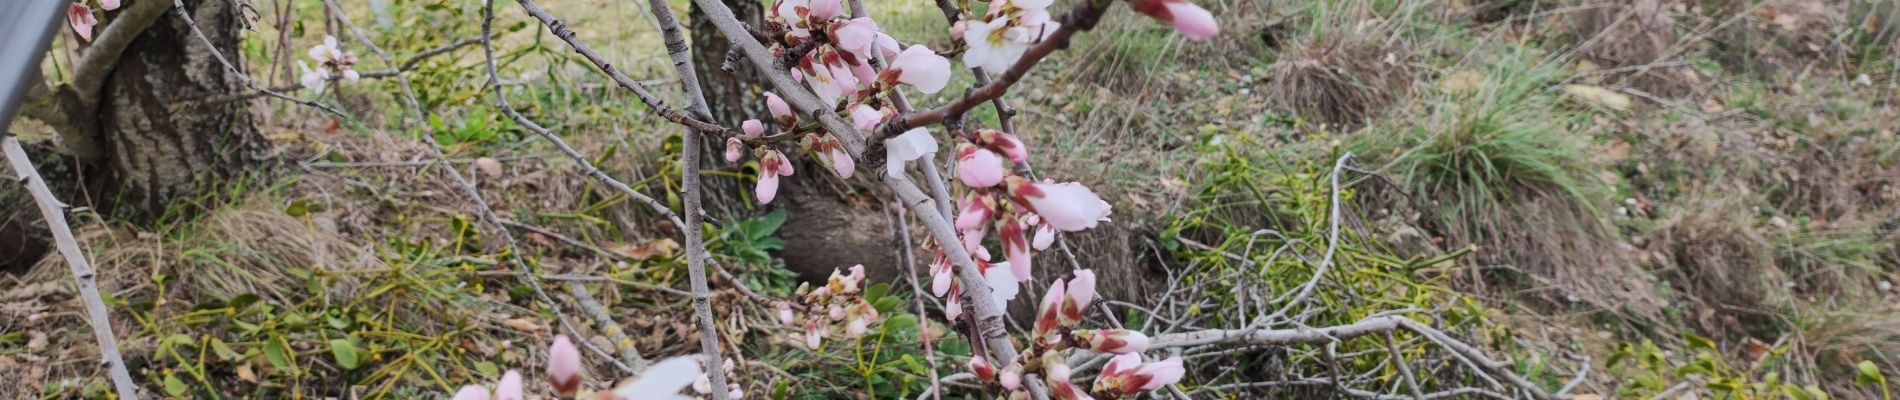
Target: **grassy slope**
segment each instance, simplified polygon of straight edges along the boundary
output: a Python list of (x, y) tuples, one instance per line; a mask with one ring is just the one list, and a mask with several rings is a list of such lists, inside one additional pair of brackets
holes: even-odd
[[(1342, 262), (1308, 324), (1338, 323), (1405, 307), (1514, 358), (1522, 373), (1554, 388), (1571, 376), (1581, 355), (1594, 361), (1592, 378), (1579, 391), (1642, 398), (1683, 381), (1705, 394), (1731, 385), (1751, 395), (1812, 389), (1854, 399), (1878, 396), (1877, 386), (1854, 383), (1860, 361), (1894, 372), (1900, 322), (1885, 288), (1896, 266), (1895, 101), (1891, 26), (1848, 18), (1880, 10), (1851, 0), (1812, 9), (1777, 4), (1664, 8), (1666, 25), (1609, 25), (1566, 2), (1541, 2), (1468, 16), (1488, 2), (1258, 0), (1208, 4), (1223, 17), (1224, 37), (1209, 43), (1186, 42), (1144, 18), (1122, 11), (1012, 94), (1024, 140), (1039, 144), (1038, 171), (1105, 188), (1122, 222), (1139, 226), (1191, 289), (1165, 294), (1198, 303), (1160, 303), (1158, 318), (1130, 310), (1127, 320), (1160, 329), (1186, 319), (1202, 325), (1237, 324), (1260, 307), (1232, 294), (1274, 295), (1304, 281), (1325, 237), (1329, 169), (1336, 156), (1355, 152)], [(492, 274), (499, 246), (473, 232), (438, 169), (325, 166), (255, 192), (206, 217), (142, 234), (88, 218), (89, 243), (117, 296), (120, 324), (141, 381), (162, 392), (238, 395), (380, 393), (400, 398), (494, 377), (507, 365), (537, 365), (550, 316), (515, 280)], [(591, 183), (486, 107), (477, 51), (426, 62), (414, 77), (458, 159), (500, 159), (502, 174), (484, 177), (484, 191), (507, 214), (635, 258), (616, 263), (535, 235), (526, 246), (549, 273), (606, 274), (639, 283), (679, 283), (678, 264), (651, 219)], [(515, 103), (653, 193), (674, 186), (658, 123), (502, 2), (503, 45)], [(916, 391), (925, 375), (911, 327), (814, 353), (784, 345), (764, 310), (722, 300), (749, 349), (748, 392), (765, 394), (795, 382), (800, 396)], [(7, 396), (91, 397), (104, 387), (80, 362), (29, 368), (48, 359), (87, 360), (85, 335), (68, 335), (79, 320), (46, 284), (7, 287), (9, 313), (0, 319), (0, 371), (28, 371), (0, 389)], [(270, 128), (292, 159), (348, 162), (412, 160), (418, 150), (399, 126), (393, 82), (372, 82), (330, 96), (358, 117), (337, 125), (310, 112), (265, 102)], [(633, 77), (665, 77), (656, 42), (635, 2), (590, 1), (545, 1)], [(681, 297), (634, 285), (595, 287), (650, 357), (691, 351)], [(479, 2), (395, 2), (386, 25), (368, 27), (401, 55), (474, 34)], [(769, 219), (724, 233), (715, 250), (759, 289), (784, 290), (791, 282), (772, 265)], [(875, 16), (902, 41), (939, 37), (945, 26), (924, 2), (870, 2)], [(1682, 50), (1657, 76), (1610, 72), (1652, 36)], [(1316, 348), (1234, 354), (1242, 366), (1281, 365), (1296, 372), (1326, 373)], [(262, 23), (246, 55), (262, 71), (277, 31)], [(968, 350), (944, 341), (944, 374)], [(1190, 382), (1190, 391), (1240, 381), (1232, 376)], [(1346, 366), (1396, 379), (1382, 362)], [(1455, 384), (1472, 378), (1445, 372), (1427, 384)], [(293, 40), (306, 46), (319, 38), (314, 23)], [(318, 2), (295, 1), (297, 15), (315, 15)], [(48, 271), (22, 281), (55, 282), (63, 277)], [(344, 366), (338, 347), (365, 355)], [(1572, 83), (1611, 91), (1565, 90)]]

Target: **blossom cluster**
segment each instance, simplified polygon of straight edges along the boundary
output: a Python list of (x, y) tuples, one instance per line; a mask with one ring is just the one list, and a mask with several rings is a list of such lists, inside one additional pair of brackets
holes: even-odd
[(355, 54), (342, 50), (334, 36), (325, 36), (323, 42), (308, 49), (307, 56), (318, 65), (315, 69), (310, 68), (303, 60), (299, 60), (297, 64), (302, 72), (299, 81), (306, 88), (316, 91), (322, 91), (327, 81), (340, 80), (353, 83), (360, 78), (359, 73), (352, 68), (358, 59)]
[[(843, 0), (781, 0), (773, 5), (765, 31), (779, 33), (771, 45), (779, 59), (792, 60), (788, 73), (812, 91), (823, 107), (846, 115), (855, 129), (869, 131), (898, 114), (888, 95), (901, 83), (927, 94), (942, 91), (950, 76), (950, 61), (926, 46), (914, 44), (906, 48), (880, 29), (875, 21), (868, 17), (850, 18), (843, 15)], [(777, 94), (766, 92), (765, 99), (772, 120), (770, 125), (755, 119), (742, 122), (740, 137), (727, 138), (725, 157), (730, 163), (740, 161), (749, 145), (761, 165), (755, 195), (760, 204), (767, 204), (775, 198), (779, 178), (795, 172), (788, 157), (779, 150), (757, 142), (771, 130), (797, 135), (799, 147), (831, 167), (840, 177), (851, 179), (856, 168), (855, 161), (836, 136), (815, 124), (803, 125), (789, 104)], [(880, 72), (873, 63), (887, 58), (891, 61)]]
[[(82, 40), (91, 41), (93, 28), (99, 23), (91, 8), (83, 1), (70, 3), (67, 12), (67, 23)], [(99, 0), (102, 11), (110, 11), (120, 8), (121, 0)]]
[(776, 302), (779, 322), (786, 326), (803, 327), (802, 343), (809, 349), (817, 350), (825, 338), (853, 339), (863, 336), (880, 317), (874, 306), (867, 301), (863, 295), (866, 268), (861, 264), (849, 268), (849, 274), (842, 274), (835, 269), (825, 285), (812, 289), (809, 284), (802, 284), (796, 289), (794, 302)]
[[(680, 394), (688, 387), (701, 396), (711, 394), (711, 385), (698, 357), (686, 356), (670, 358), (652, 365), (635, 378), (626, 380), (607, 391), (592, 391), (582, 385), (581, 370), (581, 356), (578, 350), (565, 335), (557, 335), (549, 349), (547, 376), (557, 398), (583, 400), (690, 400), (698, 397)], [(479, 385), (465, 385), (453, 395), (452, 400), (526, 400), (523, 379), (520, 372), (510, 369), (491, 387)], [(744, 396), (737, 383), (730, 383), (727, 389), (728, 398), (737, 399)], [(733, 376), (734, 363), (728, 359), (724, 364), (727, 377)]]
[[(1033, 327), (1030, 347), (999, 369), (981, 354), (970, 359), (969, 367), (978, 378), (995, 383), (1008, 390), (1010, 399), (1029, 399), (1030, 395), (1023, 384), (1024, 377), (1033, 374), (1041, 377), (1052, 399), (1077, 400), (1100, 398), (1127, 398), (1177, 382), (1185, 375), (1185, 369), (1179, 356), (1156, 362), (1142, 362), (1141, 353), (1149, 347), (1150, 339), (1138, 331), (1122, 329), (1081, 329), (1080, 325), (1095, 297), (1096, 277), (1092, 270), (1079, 270), (1069, 280), (1057, 279), (1043, 295)], [(1071, 349), (1085, 349), (1096, 352), (1118, 354), (1108, 363), (1089, 389), (1085, 390), (1071, 381), (1072, 367), (1067, 364), (1068, 354)]]

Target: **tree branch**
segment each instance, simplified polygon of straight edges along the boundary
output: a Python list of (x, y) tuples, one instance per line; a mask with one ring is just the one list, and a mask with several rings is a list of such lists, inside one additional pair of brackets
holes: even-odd
[(99, 94), (107, 76), (113, 71), (126, 48), (169, 9), (180, 3), (157, 0), (131, 1), (127, 7), (118, 13), (91, 43), (84, 54), (74, 65), (75, 70), (71, 84), (88, 112), (99, 102)]
[[(710, 382), (712, 398), (716, 400), (728, 400), (729, 394), (720, 351), (716, 320), (710, 304), (710, 289), (706, 271), (708, 254), (700, 230), (701, 195), (700, 162), (702, 141), (690, 129), (683, 135), (680, 159), (686, 228), (683, 232), (686, 245), (689, 278), (693, 295), (693, 304), (699, 331), (699, 340)], [(665, 45), (688, 97), (691, 109), (698, 117), (710, 119), (711, 113), (689, 54), (687, 44), (678, 22), (667, 0), (649, 0), (650, 11), (660, 26)], [(737, 286), (743, 282), (732, 281)], [(525, 4), (529, 0), (519, 0)]]
[(531, 0), (515, 0), (522, 8), (548, 28), (550, 32), (567, 43), (578, 53), (604, 72), (619, 85), (632, 91), (644, 103), (653, 109), (656, 113), (670, 121), (681, 124), (695, 131), (709, 133), (715, 133), (725, 136), (739, 136), (736, 131), (718, 124), (701, 120), (669, 106), (664, 101), (653, 94), (641, 83), (633, 80), (622, 73), (584, 43), (579, 40), (574, 31), (561, 21), (542, 9)]
[(10, 133), (0, 133), (0, 148), (15, 172), (25, 184), (39, 207), (49, 228), (53, 233), (57, 248), (69, 265), (86, 307), (92, 329), (99, 345), (104, 366), (108, 369), (108, 375), (121, 399), (138, 399), (137, 391), (119, 351), (109, 318), (109, 313), (96, 285), (93, 271), (85, 254), (81, 252), (75, 239), (65, 219), (65, 205), (56, 199), (36, 170), (16, 138)]
[(864, 134), (836, 114), (833, 105), (821, 104), (819, 99), (806, 88), (791, 78), (786, 68), (778, 64), (777, 58), (751, 32), (720, 0), (693, 0), (728, 41), (749, 59), (774, 88), (776, 93), (798, 112), (816, 119), (826, 130), (837, 136), (846, 151), (854, 158), (862, 159), (866, 144)]

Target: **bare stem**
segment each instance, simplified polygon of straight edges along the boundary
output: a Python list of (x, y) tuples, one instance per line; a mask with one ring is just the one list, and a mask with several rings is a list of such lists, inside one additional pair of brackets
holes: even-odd
[(86, 256), (81, 251), (65, 219), (64, 204), (57, 200), (36, 170), (16, 138), (9, 133), (0, 133), (0, 148), (15, 172), (30, 191), (55, 239), (56, 245), (63, 258), (67, 261), (85, 304), (94, 335), (100, 347), (104, 365), (119, 397), (123, 399), (138, 399), (136, 388), (122, 359), (109, 319), (109, 311), (103, 301), (96, 285), (93, 271)]

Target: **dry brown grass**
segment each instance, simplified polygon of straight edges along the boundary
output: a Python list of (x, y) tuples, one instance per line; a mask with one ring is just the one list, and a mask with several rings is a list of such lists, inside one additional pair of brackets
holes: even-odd
[(1415, 74), (1409, 64), (1411, 52), (1402, 44), (1387, 40), (1383, 30), (1361, 26), (1363, 33), (1344, 29), (1323, 31), (1320, 37), (1297, 41), (1284, 49), (1279, 60), (1272, 65), (1262, 92), (1273, 107), (1296, 114), (1303, 118), (1350, 130), (1363, 126), (1368, 119), (1381, 115), (1388, 105), (1408, 95)]
[(1658, 274), (1670, 282), (1697, 309), (1685, 311), (1684, 316), (1701, 330), (1723, 338), (1735, 334), (1750, 335), (1749, 329), (1774, 325), (1774, 311), (1787, 306), (1790, 300), (1784, 286), (1788, 279), (1778, 267), (1772, 242), (1755, 223), (1759, 218), (1748, 207), (1750, 198), (1738, 196), (1731, 190), (1708, 189), (1687, 195), (1680, 203), (1683, 209), (1660, 221), (1649, 236), (1654, 241), (1646, 246), (1656, 251), (1651, 261), (1664, 269)]
[(1580, 42), (1577, 51), (1603, 71), (1617, 71), (1604, 73), (1599, 78), (1617, 85), (1629, 85), (1659, 96), (1673, 97), (1691, 94), (1701, 82), (1698, 73), (1684, 62), (1682, 39), (1677, 32), (1676, 17), (1670, 2), (1659, 0), (1618, 0), (1575, 14), (1571, 30)]

